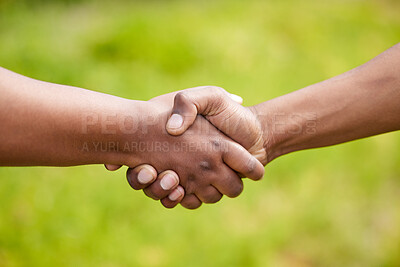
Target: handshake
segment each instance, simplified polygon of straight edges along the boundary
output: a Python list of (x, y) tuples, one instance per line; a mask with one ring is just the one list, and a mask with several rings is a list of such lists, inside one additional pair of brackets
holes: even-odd
[(121, 165), (129, 166), (127, 177), (130, 185), (135, 189), (143, 189), (146, 195), (161, 202), (168, 209), (178, 204), (191, 209), (197, 208), (203, 203), (216, 203), (224, 195), (236, 198), (243, 190), (242, 178), (247, 177), (257, 181), (264, 175), (264, 166), (277, 157), (292, 152), (311, 148), (324, 147), (400, 129), (400, 43), (362, 66), (338, 76), (291, 93), (250, 107), (241, 106), (242, 99), (220, 88), (211, 86), (194, 88), (159, 96), (148, 101), (131, 100), (69, 86), (53, 84), (31, 79), (4, 69), (0, 67), (0, 166), (66, 166), (107, 163), (105, 168), (116, 171)]
[[(265, 122), (254, 107), (243, 107), (241, 98), (218, 87), (207, 86), (193, 88), (156, 97), (147, 102), (148, 106), (144, 111), (138, 131), (143, 133), (140, 138), (140, 143), (134, 142), (129, 152), (134, 154), (138, 153), (140, 159), (135, 158), (129, 166), (127, 173), (127, 179), (132, 188), (138, 190), (143, 189), (146, 195), (161, 202), (167, 208), (175, 207), (179, 203), (186, 208), (193, 209), (197, 208), (203, 203), (216, 203), (225, 195), (229, 197), (237, 197), (243, 190), (242, 177), (248, 177), (254, 180), (262, 178), (264, 171), (264, 165), (268, 162), (266, 137), (262, 126)], [(107, 170), (115, 170), (122, 166), (106, 164)]]

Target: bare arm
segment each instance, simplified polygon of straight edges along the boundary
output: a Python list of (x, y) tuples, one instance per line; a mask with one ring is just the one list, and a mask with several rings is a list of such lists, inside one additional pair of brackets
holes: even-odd
[(245, 108), (234, 102), (223, 89), (215, 87), (200, 87), (178, 93), (175, 98), (173, 113), (166, 127), (169, 134), (180, 135), (193, 123), (195, 114), (202, 114), (216, 127), (245, 147), (265, 165), (277, 157), (292, 152), (305, 149), (328, 146), (400, 129), (400, 43), (367, 63), (355, 69), (333, 78), (252, 107)]
[[(153, 187), (159, 190), (168, 183), (168, 189), (154, 197), (164, 198), (163, 204), (168, 207), (174, 207), (183, 197), (182, 189), (179, 196), (173, 199), (165, 199), (180, 183), (185, 188), (186, 194), (181, 203), (188, 208), (198, 208), (202, 202), (213, 203), (219, 200), (223, 194), (234, 197), (241, 193), (243, 185), (236, 171), (254, 179), (260, 179), (264, 172), (263, 166), (242, 147), (225, 136), (203, 118), (199, 116), (187, 134), (177, 137), (167, 134), (164, 127), (172, 106), (173, 95), (161, 96), (146, 102), (129, 100), (74, 87), (53, 84), (31, 79), (4, 69), (0, 67), (0, 166), (32, 166), (36, 165), (59, 166), (105, 163), (116, 165), (138, 166), (147, 163), (155, 167), (146, 169), (154, 174), (160, 172), (160, 178), (176, 174), (165, 175), (172, 168), (179, 176), (161, 184), (161, 179), (156, 180)], [(133, 187), (137, 186), (134, 181), (129, 181)], [(140, 172), (137, 167), (133, 172)]]
[(357, 68), (333, 78), (307, 87), (294, 92), (260, 104), (254, 107), (263, 128), (265, 148), (268, 154), (268, 162), (279, 156), (295, 151), (318, 147), (323, 147), (392, 131), (400, 130), (400, 45), (396, 45), (367, 63)]
[[(117, 124), (119, 119), (129, 114), (140, 114), (144, 107), (144, 102), (129, 100), (79, 88), (49, 83), (28, 78), (0, 67), (0, 165), (18, 166), (29, 165), (39, 165), (62, 166), (103, 163), (108, 162), (126, 162), (126, 157), (122, 153), (118, 153), (112, 149), (103, 149), (111, 144), (120, 141), (120, 130)], [(94, 149), (97, 144), (98, 149)]]

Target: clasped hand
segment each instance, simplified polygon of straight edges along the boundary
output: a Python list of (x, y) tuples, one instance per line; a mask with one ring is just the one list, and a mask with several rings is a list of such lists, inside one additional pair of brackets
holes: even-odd
[[(142, 152), (139, 159), (133, 159), (127, 171), (127, 178), (131, 187), (136, 190), (143, 190), (146, 195), (161, 202), (166, 208), (174, 208), (179, 202), (183, 206), (190, 209), (198, 208), (203, 203), (214, 203), (220, 200), (224, 194), (230, 197), (236, 197), (243, 191), (243, 183), (241, 178), (246, 177), (256, 180), (262, 178), (267, 158), (261, 125), (257, 118), (257, 111), (253, 108), (247, 108), (240, 105), (242, 101), (240, 97), (230, 94), (223, 89), (218, 87), (207, 86), (194, 88), (159, 96), (148, 101), (149, 111), (149, 117), (158, 118), (157, 123), (153, 123), (142, 139), (149, 143), (154, 142), (162, 143), (164, 148), (157, 151), (151, 150)], [(122, 166), (106, 164), (107, 170), (115, 170)]]

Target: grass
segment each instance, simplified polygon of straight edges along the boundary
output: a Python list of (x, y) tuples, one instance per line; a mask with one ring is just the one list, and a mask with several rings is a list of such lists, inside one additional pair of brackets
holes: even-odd
[[(245, 192), (237, 199), (224, 199), (216, 205), (206, 205), (195, 211), (181, 209), (165, 210), (161, 205), (130, 189), (125, 180), (123, 171), (108, 173), (100, 166), (86, 166), (69, 168), (0, 168), (0, 266), (313, 266), (400, 266), (400, 144), (399, 133), (391, 133), (334, 147), (295, 153), (278, 159), (266, 167), (266, 177), (260, 182), (245, 181)], [(399, 2), (386, 0), (377, 1), (291, 1), (238, 1), (234, 0), (198, 1), (120, 1), (10, 1), (0, 2), (0, 61), (2, 66), (31, 77), (52, 82), (73, 85), (133, 99), (146, 99), (171, 91), (204, 84), (218, 85), (245, 98), (245, 105), (251, 105), (281, 95), (341, 73), (361, 64), (398, 42), (400, 34)]]

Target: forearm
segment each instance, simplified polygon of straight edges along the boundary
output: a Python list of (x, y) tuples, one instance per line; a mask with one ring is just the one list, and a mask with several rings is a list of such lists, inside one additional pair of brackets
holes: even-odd
[(264, 139), (269, 161), (281, 155), (304, 149), (327, 146), (400, 129), (400, 46), (397, 45), (369, 62), (353, 70), (336, 77), (289, 94), (255, 106), (261, 122), (264, 128)]
[[(123, 130), (134, 127), (143, 102), (128, 100), (79, 88), (48, 83), (34, 80), (0, 68), (0, 121), (1, 125), (0, 132), (0, 165), (16, 166), (31, 165), (65, 166), (86, 164), (105, 163), (124, 163), (126, 156), (117, 146), (121, 139)], [(131, 114), (130, 120), (124, 120)], [(130, 138), (135, 138), (135, 134), (131, 134)]]

